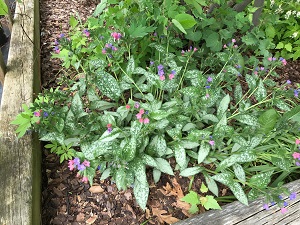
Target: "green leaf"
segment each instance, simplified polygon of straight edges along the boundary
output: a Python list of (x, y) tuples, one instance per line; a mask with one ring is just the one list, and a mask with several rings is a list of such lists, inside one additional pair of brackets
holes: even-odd
[(155, 168), (156, 166), (157, 168), (157, 164), (154, 158), (149, 155), (145, 154), (144, 155), (143, 154), (141, 158), (143, 162), (143, 163), (147, 165)]
[(99, 100), (95, 101), (92, 101), (90, 104), (90, 109), (105, 110), (115, 107), (119, 104), (115, 103), (109, 102), (106, 101)]
[(228, 186), (233, 193), (236, 198), (242, 203), (246, 205), (248, 205), (248, 201), (247, 197), (239, 183), (235, 182), (232, 182), (232, 183), (228, 185)]
[(181, 141), (180, 143), (183, 148), (188, 149), (193, 149), (199, 146), (200, 144), (197, 142), (185, 141)]
[(200, 189), (201, 192), (203, 193), (207, 193), (208, 191), (208, 189), (204, 183), (202, 182)]
[(266, 27), (265, 31), (266, 33), (266, 35), (267, 37), (272, 39), (273, 38), (275, 37), (276, 31), (274, 27), (270, 24)]
[(83, 105), (80, 97), (78, 92), (77, 91), (72, 100), (71, 109), (75, 117), (78, 118), (82, 117), (88, 114), (83, 110)]
[(157, 183), (159, 180), (161, 176), (161, 171), (157, 169), (154, 168), (153, 171), (153, 178), (155, 183)]
[(70, 17), (70, 18), (69, 22), (71, 27), (74, 28), (77, 26), (78, 22), (72, 14)]
[(215, 115), (211, 114), (207, 114), (203, 116), (202, 119), (205, 120), (209, 120), (213, 122), (218, 123), (219, 121), (219, 120)]
[(237, 120), (242, 123), (252, 126), (259, 126), (258, 120), (259, 119), (251, 115), (236, 115), (238, 116), (233, 117)]
[(253, 91), (256, 87), (256, 79), (252, 76), (248, 74), (246, 74), (245, 77), (247, 83), (250, 90)]
[(255, 92), (254, 91), (254, 95), (257, 101), (259, 102), (265, 99), (267, 95), (267, 92), (265, 87), (264, 86), (262, 79), (260, 79), (259, 82), (258, 86)]
[(231, 155), (225, 159), (221, 161), (221, 162), (216, 169), (216, 173), (217, 172), (223, 171), (226, 167), (227, 168), (235, 164), (235, 163), (239, 161), (240, 154), (233, 154)]
[(131, 161), (135, 158), (136, 154), (136, 140), (133, 136), (128, 143), (124, 146), (123, 151), (123, 157), (126, 162), (130, 162)]
[(205, 39), (207, 47), (209, 47), (211, 50), (216, 51), (216, 52), (221, 50), (222, 48), (222, 44), (220, 40), (220, 36), (217, 32), (213, 32)]
[(195, 175), (201, 172), (202, 170), (203, 172), (203, 167), (197, 166), (188, 168), (185, 169), (180, 172), (180, 176), (187, 177)]
[(206, 210), (213, 209), (221, 209), (221, 208), (218, 203), (214, 198), (214, 196), (209, 195), (205, 195), (207, 196), (200, 198), (201, 203), (204, 207)]
[(219, 190), (217, 183), (209, 176), (207, 175), (205, 175), (205, 180), (208, 188), (214, 195), (218, 196)]
[(233, 183), (233, 174), (230, 173), (226, 171), (223, 172), (218, 174), (217, 174), (213, 176), (212, 175), (212, 179), (213, 179), (227, 186), (228, 186)]
[(250, 183), (261, 189), (263, 189), (267, 187), (267, 186), (271, 181), (271, 177), (273, 173), (273, 169), (272, 171), (264, 172), (266, 173), (261, 173), (254, 175), (250, 178), (249, 183)]
[(181, 144), (177, 142), (174, 146), (174, 153), (177, 164), (182, 168), (185, 167), (186, 163), (186, 154), (185, 149), (180, 145)]
[(103, 155), (111, 151), (112, 147), (111, 143), (109, 142), (103, 142), (100, 140), (95, 141), (91, 143), (81, 140), (81, 150), (87, 160), (92, 160), (99, 156)]
[(300, 122), (300, 105), (299, 105), (295, 107), (291, 110), (285, 113), (284, 114), (280, 120), (278, 121), (277, 126), (277, 127), (281, 125), (281, 123), (288, 121), (286, 120), (291, 120), (295, 122)]
[(206, 143), (202, 142), (199, 148), (198, 155), (198, 164), (202, 163), (208, 155), (210, 151), (210, 147), (208, 143)]
[(122, 168), (118, 168), (120, 169), (117, 169), (115, 177), (116, 187), (117, 185), (118, 190), (122, 190), (126, 189), (126, 174), (124, 169)]
[(110, 142), (114, 140), (119, 137), (119, 136), (121, 133), (122, 132), (120, 128), (115, 128), (110, 132), (106, 131), (103, 133), (98, 141), (105, 143), (103, 142)]
[(180, 22), (175, 19), (172, 19), (172, 23), (182, 32), (185, 34), (187, 34), (187, 33), (183, 27), (180, 23)]
[(287, 103), (280, 99), (274, 99), (274, 103), (276, 107), (277, 107), (281, 110), (286, 111), (290, 111), (291, 109), (289, 105)]
[(288, 44), (285, 44), (284, 48), (289, 52), (291, 52), (293, 48), (291, 43), (286, 43)]
[(162, 172), (170, 175), (174, 175), (173, 171), (168, 161), (162, 158), (156, 158), (156, 162), (158, 166), (157, 168)]
[(107, 5), (107, 0), (101, 0), (101, 1), (97, 6), (93, 14), (94, 17), (96, 17), (100, 15), (106, 7)]
[(279, 116), (276, 110), (274, 109), (269, 109), (259, 116), (258, 121), (260, 125), (260, 130), (263, 134), (267, 134), (274, 129), (277, 122)]
[(167, 146), (165, 138), (161, 135), (160, 135), (158, 136), (157, 137), (156, 150), (156, 154), (161, 157), (161, 156), (165, 155), (167, 148)]
[(239, 164), (234, 164), (233, 167), (234, 173), (237, 178), (242, 182), (245, 183), (246, 181), (245, 171), (244, 171), (243, 167)]
[(104, 170), (100, 178), (100, 180), (104, 180), (110, 176), (110, 172), (111, 170), (112, 169), (108, 168)]
[(157, 28), (155, 27), (150, 26), (148, 27), (149, 26), (144, 26), (140, 24), (137, 26), (133, 23), (127, 30), (130, 37), (133, 38), (141, 38), (152, 32)]
[(283, 42), (279, 42), (276, 47), (276, 49), (283, 49), (284, 47), (284, 46)]
[(47, 141), (51, 142), (56, 141), (61, 145), (64, 145), (64, 135), (61, 133), (54, 132), (50, 132), (46, 134), (41, 136), (40, 139), (42, 141)]
[(135, 62), (133, 56), (131, 56), (128, 61), (127, 63), (126, 72), (128, 76), (129, 74), (129, 76), (134, 72), (135, 68)]
[(217, 110), (217, 116), (220, 120), (221, 119), (228, 109), (230, 101), (230, 96), (227, 94), (221, 101)]
[(149, 186), (147, 182), (140, 182), (137, 180), (135, 180), (134, 187), (133, 189), (135, 198), (140, 207), (144, 210), (146, 209), (147, 199), (148, 201), (149, 190)]
[(196, 192), (192, 191), (188, 191), (190, 192), (182, 198), (180, 200), (190, 204), (193, 205), (201, 204), (200, 203), (199, 196)]
[(184, 29), (189, 29), (191, 28), (197, 23), (192, 15), (188, 14), (179, 14), (175, 16), (175, 20), (179, 22)]
[(112, 75), (106, 72), (101, 70), (97, 70), (96, 73), (96, 78), (95, 82), (97, 86), (102, 93), (103, 94), (112, 99), (117, 101), (119, 98), (121, 94), (121, 91), (117, 81), (116, 80)]
[(8, 15), (8, 9), (7, 5), (6, 5), (4, 0), (0, 0), (0, 15), (3, 16)]
[(157, 120), (161, 120), (167, 118), (170, 114), (170, 113), (164, 110), (156, 110), (155, 112), (151, 112), (149, 115), (152, 119)]
[(185, 38), (189, 40), (194, 41), (196, 42), (201, 40), (202, 34), (200, 31), (197, 31), (195, 32), (191, 30), (189, 30), (185, 36)]

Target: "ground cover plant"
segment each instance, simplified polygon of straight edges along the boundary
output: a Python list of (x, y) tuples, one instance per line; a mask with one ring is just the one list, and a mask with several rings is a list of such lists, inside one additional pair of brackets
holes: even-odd
[[(72, 67), (77, 71), (75, 75), (66, 73), (61, 82), (61, 86), (54, 90), (46, 91), (16, 119), (15, 123), (20, 125), (18, 131), (21, 137), (29, 128), (38, 131), (42, 140), (52, 142), (46, 146), (59, 155), (62, 161), (69, 159), (69, 169), (78, 170), (84, 181), (92, 181), (96, 168), (102, 172), (102, 179), (111, 176), (121, 190), (133, 184), (136, 199), (142, 208), (146, 207), (148, 192), (148, 186), (145, 168), (152, 167), (154, 179), (158, 180), (161, 173), (174, 174), (168, 161), (169, 157), (175, 157), (177, 164), (175, 170), (180, 170), (182, 176), (193, 176), (198, 173), (204, 173), (209, 190), (217, 196), (218, 190), (215, 181), (221, 182), (228, 186), (240, 201), (247, 204), (248, 198), (253, 199), (262, 194), (267, 196), (266, 202), (275, 201), (284, 206), (279, 195), (288, 190), (281, 189), (281, 181), (296, 169), (294, 158), (298, 159), (296, 137), (299, 108), (292, 99), (298, 95), (298, 90), (291, 90), (290, 81), (280, 87), (271, 79), (276, 76), (275, 67), (286, 64), (285, 59), (270, 56), (262, 58), (250, 57), (240, 53), (246, 50), (233, 33), (226, 38), (218, 36), (212, 31), (210, 38), (194, 40), (187, 35), (191, 32), (196, 34), (200, 20), (196, 13), (186, 14), (191, 6), (167, 1), (148, 4), (146, 8), (128, 1), (118, 5), (112, 1), (101, 3), (86, 24), (81, 24), (80, 20), (71, 17), (70, 22), (72, 29), (70, 34), (61, 34), (55, 45), (55, 57), (62, 58), (64, 68)], [(215, 165), (212, 170), (206, 165)], [(145, 14), (145, 20), (138, 19)], [(173, 15), (169, 9), (174, 9)]]

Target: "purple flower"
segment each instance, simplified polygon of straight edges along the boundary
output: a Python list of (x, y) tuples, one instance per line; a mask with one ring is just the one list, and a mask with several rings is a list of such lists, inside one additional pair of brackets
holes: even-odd
[(86, 29), (85, 28), (83, 32), (88, 38), (90, 36), (90, 32)]
[(79, 171), (81, 171), (85, 170), (86, 167), (82, 164), (79, 164), (77, 167)]
[(112, 129), (110, 126), (108, 129), (107, 127), (107, 132), (110, 133), (111, 133)]
[(40, 116), (40, 112), (39, 111), (35, 111), (37, 112), (34, 112), (34, 116), (39, 117)]
[(283, 204), (285, 208), (287, 205), (288, 207), (288, 204), (285, 200)]
[(105, 44), (106, 49), (107, 48), (111, 48), (113, 46), (110, 42), (109, 44)]
[(79, 166), (80, 164), (80, 159), (77, 157), (75, 157), (73, 161), (75, 166)]
[(236, 65), (234, 66), (238, 69), (241, 68), (241, 65)]
[(211, 146), (214, 146), (215, 144), (216, 143), (212, 140), (210, 140), (209, 143)]
[(265, 210), (269, 210), (270, 209), (268, 204), (264, 204), (263, 207)]
[(56, 39), (54, 43), (55, 45), (59, 45), (59, 43)]
[(207, 89), (209, 89), (211, 87), (208, 85), (204, 87)]
[(297, 195), (298, 194), (294, 192), (290, 194), (290, 200), (292, 200), (296, 199)]
[(280, 195), (278, 196), (280, 200), (283, 200), (283, 197)]
[(154, 63), (154, 61), (150, 61), (150, 65), (151, 67)]
[(163, 70), (164, 66), (161, 64), (157, 66), (158, 70)]
[(296, 166), (300, 166), (300, 162), (298, 161), (294, 164), (296, 164)]
[(289, 80), (286, 81), (287, 84), (291, 84), (292, 82)]
[(298, 97), (298, 90), (294, 90), (294, 96), (297, 97)]
[(50, 115), (46, 112), (44, 112), (43, 115), (44, 117), (48, 117)]
[(113, 46), (110, 48), (114, 51), (115, 51), (119, 50), (114, 46)]
[(59, 35), (59, 38), (62, 38), (66, 36), (64, 35), (63, 33)]
[(139, 108), (140, 106), (141, 105), (137, 102), (135, 102), (134, 106), (135, 108)]
[(177, 73), (175, 72), (177, 71), (173, 70), (172, 69), (171, 74), (175, 75)]
[(213, 78), (209, 76), (207, 79), (207, 82), (212, 82)]
[(159, 70), (158, 73), (159, 76), (163, 76), (164, 75), (164, 71), (163, 70)]

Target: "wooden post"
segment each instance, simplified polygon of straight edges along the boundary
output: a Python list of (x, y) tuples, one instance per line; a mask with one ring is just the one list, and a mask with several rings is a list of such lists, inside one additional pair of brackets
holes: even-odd
[(0, 82), (3, 87), (4, 83), (4, 78), (6, 70), (6, 66), (4, 62), (3, 56), (1, 50), (0, 51)]
[(23, 138), (18, 139), (15, 133), (16, 127), (11, 125), (11, 121), (22, 111), (22, 104), (28, 104), (33, 101), (33, 94), (39, 88), (34, 86), (39, 83), (39, 52), (36, 50), (39, 49), (39, 0), (24, 0), (16, 3), (16, 10), (14, 24), (12, 29), (9, 54), (7, 64), (7, 70), (4, 83), (0, 114), (0, 213), (0, 225), (37, 225), (41, 224), (40, 217), (41, 187), (41, 150), (37, 137), (31, 134), (27, 134)]

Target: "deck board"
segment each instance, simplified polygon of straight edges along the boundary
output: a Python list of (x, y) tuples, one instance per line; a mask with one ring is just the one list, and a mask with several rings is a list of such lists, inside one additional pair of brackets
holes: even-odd
[(175, 223), (174, 225), (230, 225), (296, 225), (300, 225), (300, 180), (298, 180), (285, 185), (292, 192), (297, 192), (297, 198), (291, 201), (286, 197), (288, 204), (287, 208), (288, 212), (284, 214), (281, 213), (278, 205), (270, 206), (270, 210), (264, 210), (262, 206), (265, 203), (263, 198), (257, 200), (250, 203), (249, 206), (246, 206), (237, 201), (224, 206), (221, 210), (211, 210), (188, 219)]

